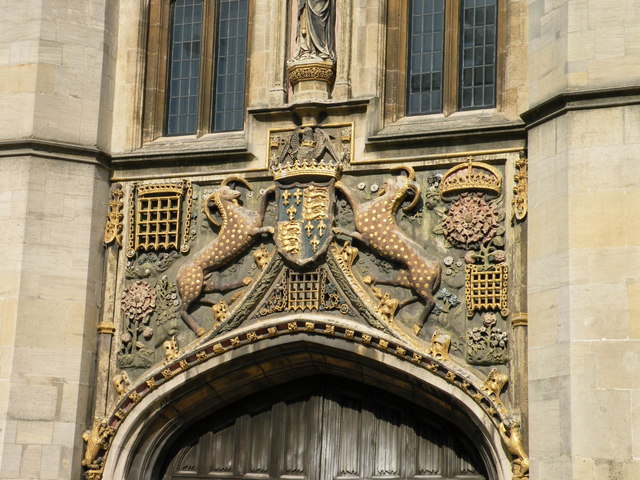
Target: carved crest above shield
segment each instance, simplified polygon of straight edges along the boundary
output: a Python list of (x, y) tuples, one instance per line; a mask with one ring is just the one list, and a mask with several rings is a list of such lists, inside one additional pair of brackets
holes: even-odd
[(289, 261), (301, 266), (310, 264), (326, 251), (333, 237), (335, 193), (334, 182), (340, 177), (345, 160), (350, 152), (351, 126), (335, 126), (330, 133), (318, 127), (307, 126), (294, 130), (270, 135), (271, 156), (269, 167), (276, 183), (277, 224), (275, 238), (275, 242), (280, 253)]

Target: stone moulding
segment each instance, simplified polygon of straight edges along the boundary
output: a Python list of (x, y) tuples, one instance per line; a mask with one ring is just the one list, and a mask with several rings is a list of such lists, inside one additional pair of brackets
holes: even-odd
[(335, 67), (333, 62), (314, 62), (310, 63), (293, 63), (288, 66), (287, 70), (291, 84), (295, 85), (303, 81), (318, 81), (325, 82), (329, 84), (333, 83), (335, 76)]
[(99, 454), (102, 458), (101, 465), (85, 472), (85, 479), (90, 480), (100, 480), (113, 438), (126, 418), (142, 400), (154, 390), (170, 381), (178, 375), (212, 358), (249, 344), (256, 344), (263, 340), (284, 335), (318, 335), (341, 339), (385, 352), (407, 362), (425, 369), (462, 391), (479, 405), (497, 431), (506, 420), (509, 413), (500, 399), (498, 393), (487, 388), (488, 379), (483, 381), (470, 372), (451, 362), (447, 356), (434, 355), (417, 350), (410, 345), (382, 333), (360, 330), (357, 325), (340, 323), (334, 324), (323, 321), (299, 319), (294, 320), (290, 318), (277, 323), (258, 326), (251, 330), (237, 331), (222, 338), (217, 338), (188, 352), (145, 375), (141, 376), (117, 402), (106, 420), (106, 426), (113, 432)]

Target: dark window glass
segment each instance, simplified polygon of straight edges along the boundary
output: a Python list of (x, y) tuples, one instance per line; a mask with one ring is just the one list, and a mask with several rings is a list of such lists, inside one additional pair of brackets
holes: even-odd
[(444, 0), (411, 0), (410, 4), (409, 55), (409, 71), (407, 76), (408, 88), (407, 105), (406, 109), (408, 115), (415, 115), (442, 112), (442, 91), (443, 83), (442, 79), (444, 44)]
[(217, 50), (215, 70), (214, 109), (212, 122), (214, 131), (218, 132), (222, 131), (241, 130), (243, 126), (244, 98), (248, 15), (248, 0), (219, 0), (218, 5), (218, 13)]
[(464, 0), (461, 12), (460, 65), (459, 92), (460, 110), (466, 110), (494, 107), (496, 87), (495, 77), (496, 55), (496, 0)]
[(166, 135), (183, 135), (196, 133), (196, 126), (198, 111), (198, 94), (200, 75), (200, 56), (202, 21), (202, 0), (177, 0), (172, 3), (171, 14), (170, 48), (167, 116), (166, 127)]

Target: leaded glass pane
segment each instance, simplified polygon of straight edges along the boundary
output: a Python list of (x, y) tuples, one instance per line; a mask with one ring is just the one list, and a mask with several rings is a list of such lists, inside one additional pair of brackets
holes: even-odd
[(172, 4), (172, 13), (169, 68), (168, 101), (166, 129), (166, 135), (182, 135), (195, 133), (198, 113), (198, 95), (200, 71), (200, 56), (202, 21), (202, 0), (175, 0)]
[(409, 43), (410, 47), (409, 56), (409, 71), (407, 77), (407, 115), (414, 115), (442, 112), (442, 79), (444, 44), (444, 0), (411, 0), (410, 5), (411, 11), (410, 16)]
[(460, 65), (459, 94), (460, 110), (468, 110), (495, 106), (496, 78), (496, 37), (497, 21), (496, 0), (464, 0), (461, 13)]
[(248, 12), (248, 0), (220, 0), (218, 14), (217, 51), (215, 75), (213, 130), (217, 132), (224, 131), (241, 130), (243, 125), (247, 34)]

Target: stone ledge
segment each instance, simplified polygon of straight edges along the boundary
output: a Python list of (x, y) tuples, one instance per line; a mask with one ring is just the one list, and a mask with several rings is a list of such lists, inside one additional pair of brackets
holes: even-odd
[(440, 114), (421, 116), (404, 117), (396, 122), (387, 125), (379, 131), (367, 138), (368, 143), (389, 146), (397, 144), (405, 145), (407, 141), (422, 141), (445, 140), (449, 143), (456, 143), (462, 138), (463, 144), (478, 139), (486, 140), (491, 137), (501, 140), (516, 138), (525, 138), (524, 123), (520, 120), (510, 120), (503, 115), (493, 110), (489, 111), (458, 112), (446, 117)]
[(640, 85), (591, 90), (569, 91), (559, 94), (535, 106), (520, 115), (524, 121), (527, 129), (535, 127), (554, 118), (570, 111), (602, 108), (617, 107), (629, 105), (640, 104)]
[(27, 138), (28, 139), (0, 140), (0, 158), (5, 157), (9, 157), (30, 156), (57, 160), (90, 164), (105, 168), (109, 168), (111, 164), (111, 157), (106, 153), (98, 148), (94, 147), (72, 144), (43, 139)]

